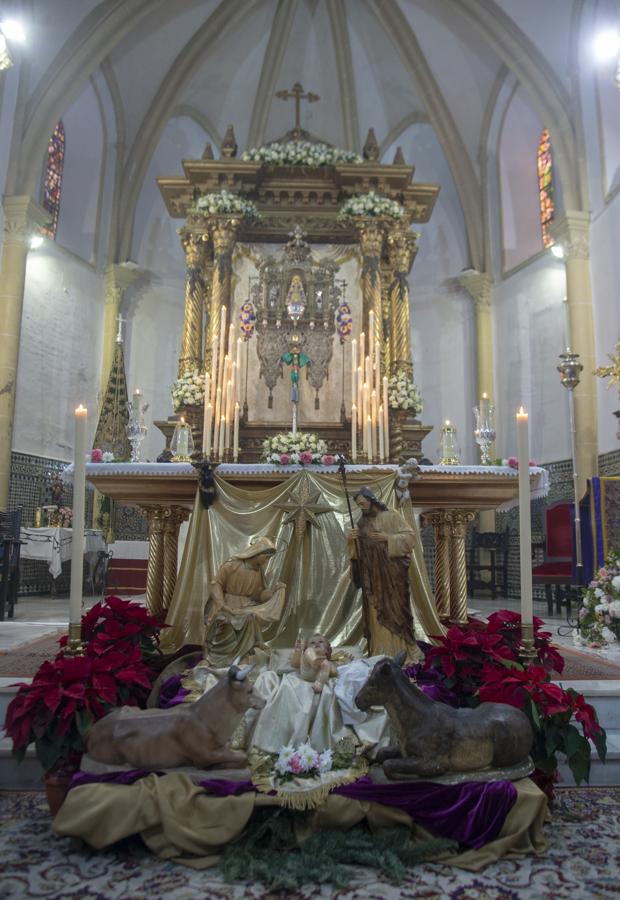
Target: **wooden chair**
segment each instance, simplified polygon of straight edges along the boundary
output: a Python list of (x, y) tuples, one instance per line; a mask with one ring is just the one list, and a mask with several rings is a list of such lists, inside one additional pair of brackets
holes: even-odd
[(20, 533), (22, 513), (22, 508), (18, 508), (12, 512), (0, 512), (0, 621), (4, 620), (6, 614), (9, 618), (13, 618), (19, 585), (20, 546), (21, 547)]
[(533, 548), (542, 548), (544, 556), (542, 563), (533, 567), (532, 574), (533, 585), (544, 586), (549, 616), (553, 614), (553, 602), (555, 598), (557, 614), (562, 612), (562, 606), (566, 606), (567, 612), (570, 616), (571, 606), (571, 585), (573, 581), (573, 504), (566, 502), (561, 502), (549, 507), (544, 511), (544, 539), (542, 544), (533, 544)]
[[(472, 532), (469, 556), (468, 579), (468, 593), (471, 598), (476, 589), (483, 589), (490, 590), (493, 601), (499, 592), (502, 596), (507, 597), (508, 581), (508, 566), (510, 539), (510, 531), (507, 526), (502, 532), (481, 532), (475, 527)], [(488, 552), (488, 563), (480, 563), (480, 549)], [(489, 573), (489, 580), (484, 580), (480, 577), (482, 573)]]

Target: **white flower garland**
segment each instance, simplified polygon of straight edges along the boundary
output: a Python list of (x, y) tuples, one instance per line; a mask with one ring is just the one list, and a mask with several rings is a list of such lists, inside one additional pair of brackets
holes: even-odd
[(290, 465), (294, 464), (305, 465), (313, 464), (334, 465), (337, 461), (335, 455), (327, 453), (327, 444), (315, 434), (299, 432), (295, 434), (290, 433), (281, 433), (266, 439), (263, 443), (261, 460), (266, 463), (270, 463), (278, 465)]
[(393, 409), (401, 409), (413, 412), (415, 414), (420, 413), (423, 408), (423, 404), (421, 396), (418, 389), (413, 381), (404, 370), (401, 369), (390, 376), (388, 383), (388, 400), (389, 406)]
[(225, 189), (221, 191), (204, 194), (196, 200), (192, 211), (202, 213), (228, 215), (236, 215), (248, 221), (260, 218), (259, 213), (255, 203)]
[(339, 212), (339, 219), (345, 219), (359, 216), (378, 217), (386, 217), (398, 220), (404, 215), (404, 208), (397, 202), (381, 196), (373, 191), (368, 193), (354, 196), (345, 201), (342, 205)]
[(172, 385), (171, 392), (173, 407), (175, 411), (186, 406), (199, 406), (203, 404), (204, 400), (204, 376), (196, 369), (185, 371)]
[(254, 161), (263, 162), (273, 166), (284, 165), (303, 165), (313, 167), (332, 165), (338, 163), (350, 163), (359, 164), (363, 163), (363, 159), (356, 153), (329, 146), (323, 143), (314, 143), (307, 141), (295, 140), (282, 143), (275, 142), (267, 146), (250, 149), (242, 154), (241, 159), (245, 161)]

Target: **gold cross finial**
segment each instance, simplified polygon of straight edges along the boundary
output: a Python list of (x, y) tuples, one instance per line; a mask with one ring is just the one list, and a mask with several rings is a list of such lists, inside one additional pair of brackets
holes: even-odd
[(310, 92), (305, 93), (301, 84), (298, 82), (293, 85), (292, 90), (283, 90), (276, 92), (276, 97), (284, 100), (295, 99), (295, 126), (291, 133), (293, 137), (298, 138), (302, 136), (303, 132), (300, 119), (300, 108), (301, 100), (306, 100), (310, 103), (320, 100), (320, 96)]

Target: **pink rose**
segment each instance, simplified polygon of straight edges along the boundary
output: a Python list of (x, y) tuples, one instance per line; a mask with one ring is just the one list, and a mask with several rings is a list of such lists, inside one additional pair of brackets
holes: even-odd
[(327, 454), (322, 457), (322, 463), (327, 466), (335, 465), (336, 464), (336, 460), (334, 456), (332, 455)]
[(518, 469), (519, 465), (517, 457), (511, 456), (507, 458), (506, 462), (507, 466), (514, 468), (514, 469)]
[(301, 451), (299, 455), (299, 459), (301, 464), (311, 464), (313, 461), (313, 454), (309, 451)]
[(281, 454), (280, 455), (280, 464), (284, 465), (288, 465), (290, 461), (290, 458), (288, 454), (284, 453), (283, 453)]
[(298, 754), (294, 754), (289, 761), (289, 768), (292, 773), (297, 774), (301, 773), (303, 770), (303, 765), (301, 759)]
[(103, 460), (103, 454), (102, 449), (96, 448), (91, 450), (91, 463), (101, 463)]

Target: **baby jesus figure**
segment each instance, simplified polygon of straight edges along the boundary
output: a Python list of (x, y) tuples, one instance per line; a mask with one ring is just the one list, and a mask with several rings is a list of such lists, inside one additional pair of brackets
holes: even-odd
[[(330, 677), (335, 677), (338, 673), (336, 665), (331, 661), (332, 649), (330, 642), (323, 635), (316, 633), (307, 642), (298, 637), (291, 659), (292, 668), (299, 669), (300, 677), (305, 681), (312, 683), (312, 690), (318, 694), (322, 692), (324, 686), (328, 681)], [(346, 653), (346, 661), (350, 661), (352, 657)]]

